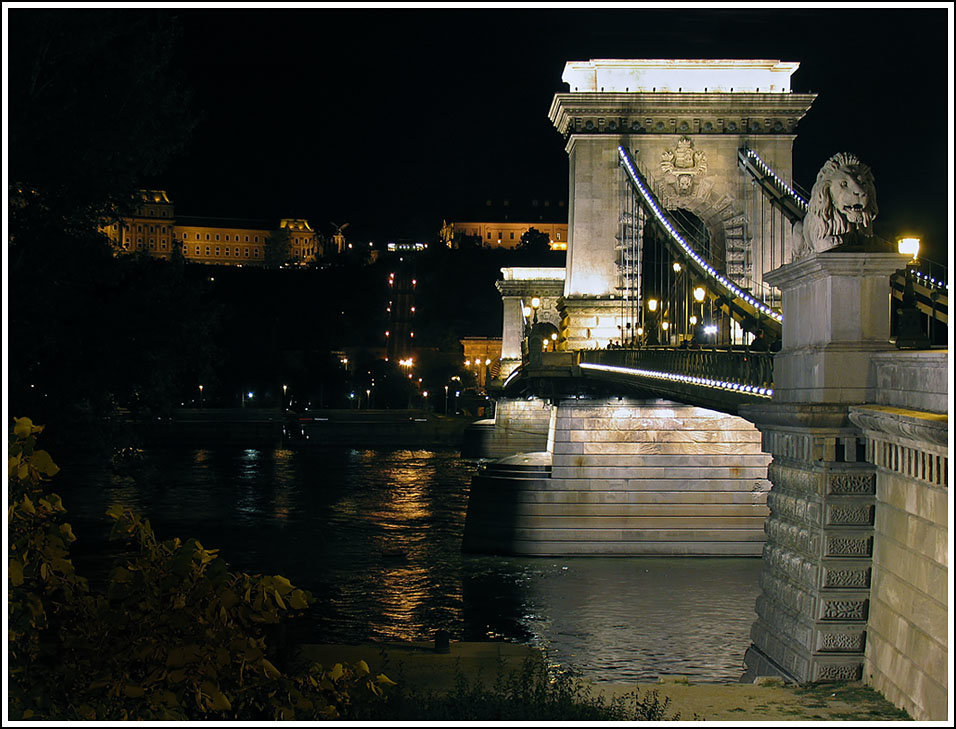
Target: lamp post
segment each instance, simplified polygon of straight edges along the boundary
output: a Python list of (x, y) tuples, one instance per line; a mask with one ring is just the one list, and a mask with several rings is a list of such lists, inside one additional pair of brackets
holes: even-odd
[(284, 409), (286, 407), (287, 399), (287, 392), (288, 386), (285, 384), (282, 385), (283, 393), (283, 405)]
[(533, 324), (538, 324), (538, 310), (541, 305), (541, 299), (536, 296), (531, 298), (531, 307), (533, 311)]
[(928, 349), (931, 345), (929, 338), (923, 331), (919, 312), (917, 308), (914, 284), (915, 274), (919, 263), (918, 256), (920, 245), (920, 239), (913, 237), (906, 237), (898, 240), (898, 250), (900, 254), (913, 256), (906, 264), (905, 273), (905, 286), (901, 302), (897, 310), (898, 317), (896, 345), (897, 349)]
[(202, 409), (204, 404), (203, 395), (204, 386), (201, 383), (198, 387), (200, 395), (200, 408)]
[(651, 346), (658, 345), (659, 341), (657, 330), (657, 317), (656, 313), (658, 309), (659, 302), (656, 298), (652, 298), (647, 301), (648, 319), (648, 329), (647, 344)]
[(444, 414), (447, 415), (448, 409), (448, 394), (449, 386), (446, 384), (444, 387)]

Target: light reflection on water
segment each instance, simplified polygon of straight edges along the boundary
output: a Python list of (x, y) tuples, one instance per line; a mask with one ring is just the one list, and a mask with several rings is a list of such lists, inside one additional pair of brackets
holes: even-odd
[(461, 555), (460, 548), (469, 484), (475, 466), (452, 451), (310, 448), (265, 450), (217, 447), (206, 449), (155, 449), (120, 475), (60, 461), (59, 487), (80, 540), (75, 547), (78, 565), (94, 566), (109, 527), (102, 515), (111, 503), (131, 504), (151, 520), (160, 537), (197, 537), (206, 547), (217, 547), (235, 569), (285, 575), (316, 598), (304, 640), (347, 643), (369, 640), (428, 640), (441, 627), (460, 640), (506, 640), (545, 647), (557, 662), (574, 665), (595, 680), (649, 680), (662, 673), (687, 675), (700, 681), (734, 681), (740, 676), (758, 589), (759, 560), (671, 558), (509, 558)]

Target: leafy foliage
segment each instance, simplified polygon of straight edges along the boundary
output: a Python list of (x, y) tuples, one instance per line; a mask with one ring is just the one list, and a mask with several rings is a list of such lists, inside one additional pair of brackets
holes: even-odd
[(114, 523), (111, 538), (128, 542), (132, 555), (113, 568), (103, 590), (92, 590), (87, 581), (75, 574), (68, 549), (75, 538), (58, 495), (47, 492), (47, 481), (59, 471), (46, 451), (36, 449), (36, 437), (43, 429), (26, 418), (16, 419), (8, 459), (10, 536), (9, 597), (10, 714), (12, 718), (72, 720), (307, 719), (347, 718), (367, 711), (366, 705), (378, 701), (391, 681), (384, 675), (373, 676), (364, 662), (327, 668), (315, 663), (296, 673), (282, 673), (270, 659), (263, 628), (305, 610), (312, 596), (280, 576), (253, 575), (231, 571), (215, 550), (206, 548), (196, 540), (158, 540), (148, 521), (122, 506), (112, 506), (107, 513)]
[(268, 235), (265, 242), (264, 261), (266, 267), (274, 269), (282, 266), (292, 260), (291, 241), (290, 231), (286, 228), (281, 228)]
[(520, 241), (516, 247), (518, 250), (536, 254), (543, 254), (550, 251), (550, 238), (548, 234), (538, 230), (531, 226), (526, 232), (522, 234)]
[(469, 681), (459, 670), (456, 674), (454, 688), (443, 692), (411, 688), (399, 690), (389, 696), (387, 703), (380, 706), (387, 714), (376, 718), (399, 720), (440, 721), (460, 720), (465, 721), (652, 721), (680, 720), (680, 713), (670, 713), (668, 697), (661, 700), (655, 691), (641, 693), (637, 688), (622, 696), (608, 699), (600, 695), (594, 696), (589, 686), (577, 679), (572, 672), (550, 673), (545, 661), (528, 659), (517, 671), (506, 672), (500, 662), (493, 681), (489, 683), (479, 675)]

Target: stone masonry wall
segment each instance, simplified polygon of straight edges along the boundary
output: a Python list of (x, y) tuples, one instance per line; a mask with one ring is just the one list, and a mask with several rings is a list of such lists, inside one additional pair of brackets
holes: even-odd
[(559, 554), (759, 555), (765, 538), (763, 528), (769, 484), (765, 476), (769, 457), (761, 451), (760, 435), (753, 425), (738, 417), (661, 400), (611, 399), (590, 401), (569, 399), (560, 402), (555, 417), (552, 476), (547, 491), (528, 495), (519, 536), (525, 543), (526, 553)]

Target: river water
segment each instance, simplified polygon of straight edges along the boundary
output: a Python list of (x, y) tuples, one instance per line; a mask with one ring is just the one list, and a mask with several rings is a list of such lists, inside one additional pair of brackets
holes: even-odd
[(174, 448), (148, 450), (142, 460), (119, 471), (69, 464), (55, 481), (79, 538), (73, 552), (79, 569), (94, 572), (101, 565), (108, 526), (104, 511), (113, 502), (132, 506), (150, 519), (159, 537), (196, 537), (205, 547), (216, 548), (235, 570), (283, 575), (317, 599), (296, 639), (327, 643), (431, 639), (440, 627), (460, 641), (502, 640), (544, 647), (554, 663), (574, 667), (593, 681), (649, 681), (661, 674), (681, 674), (697, 681), (728, 682), (740, 679), (758, 588), (760, 560), (740, 558), (511, 558), (464, 555), (460, 549), (470, 481), (476, 465), (452, 450), (355, 449), (345, 448), (248, 449), (218, 446), (210, 449)]

